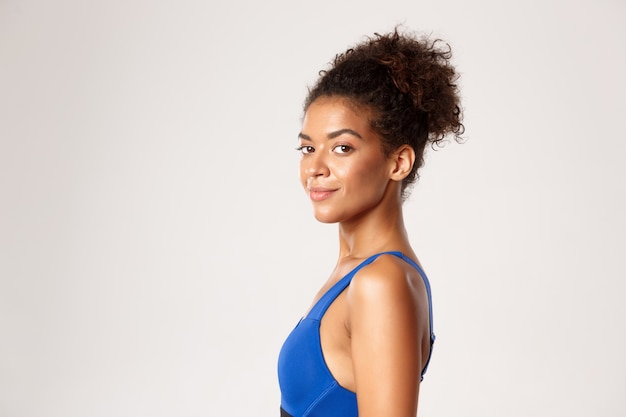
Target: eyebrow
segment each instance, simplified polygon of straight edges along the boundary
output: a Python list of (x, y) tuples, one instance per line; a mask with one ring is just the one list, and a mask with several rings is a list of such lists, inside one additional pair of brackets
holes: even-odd
[[(339, 130), (328, 133), (327, 136), (328, 139), (334, 139), (342, 135), (347, 134), (357, 137), (359, 139), (363, 139), (361, 135), (357, 132), (353, 130), (348, 128), (344, 128)], [(311, 138), (311, 137), (301, 132), (298, 134), (298, 138), (309, 141), (313, 140)]]

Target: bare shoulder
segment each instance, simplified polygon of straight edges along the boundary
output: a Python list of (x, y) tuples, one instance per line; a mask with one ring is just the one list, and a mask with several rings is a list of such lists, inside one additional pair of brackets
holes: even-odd
[(424, 298), (425, 290), (423, 280), (419, 272), (411, 265), (404, 260), (394, 255), (382, 255), (370, 264), (362, 268), (354, 277), (348, 289), (348, 296), (356, 301), (361, 298), (362, 301), (379, 302), (384, 302), (390, 298), (394, 301), (400, 301), (405, 298), (408, 301), (418, 302)]
[(419, 338), (426, 337), (429, 317), (428, 310), (428, 298), (423, 280), (419, 272), (411, 265), (404, 260), (392, 255), (383, 255), (370, 264), (362, 268), (354, 277), (348, 287), (346, 296), (347, 308), (346, 326), (351, 333), (361, 328), (367, 328), (371, 329), (381, 327), (387, 329), (394, 328), (400, 333), (411, 332)]
[(351, 355), (360, 415), (375, 416), (389, 415), (390, 403), (396, 408), (394, 415), (410, 416), (416, 413), (420, 375), (429, 354), (428, 300), (423, 280), (415, 268), (402, 259), (392, 255), (383, 255), (357, 272), (348, 287), (347, 298), (348, 313), (346, 322), (351, 341)]

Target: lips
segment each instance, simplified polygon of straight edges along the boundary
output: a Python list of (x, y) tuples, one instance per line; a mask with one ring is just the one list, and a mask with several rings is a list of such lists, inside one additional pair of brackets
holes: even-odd
[(322, 201), (328, 198), (336, 191), (338, 190), (334, 189), (331, 189), (320, 187), (312, 187), (314, 188), (309, 188), (309, 195), (311, 200), (314, 201)]

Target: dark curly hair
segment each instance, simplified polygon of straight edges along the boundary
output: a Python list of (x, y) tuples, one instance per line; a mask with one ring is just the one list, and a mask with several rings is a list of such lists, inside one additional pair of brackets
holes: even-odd
[(382, 138), (384, 152), (388, 155), (400, 146), (406, 144), (410, 145), (416, 153), (416, 160), (413, 169), (402, 185), (403, 193), (416, 179), (418, 170), (423, 164), (426, 143), (440, 146), (449, 133), (459, 142), (464, 131), (459, 93), (456, 83), (458, 75), (450, 63), (451, 55), (450, 46), (439, 39), (431, 40), (425, 37), (419, 38), (413, 34), (399, 33), (397, 26), (393, 32), (382, 35), (378, 33), (335, 57), (330, 69), (320, 71), (320, 78), (310, 90), (304, 104), (304, 112), (318, 97), (329, 96), (344, 97), (358, 107), (364, 106), (371, 111), (371, 126)]

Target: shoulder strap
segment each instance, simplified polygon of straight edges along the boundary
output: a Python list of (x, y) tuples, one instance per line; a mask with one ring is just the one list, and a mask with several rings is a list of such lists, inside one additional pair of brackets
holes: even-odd
[(398, 251), (386, 251), (370, 256), (358, 265), (328, 290), (313, 307), (306, 317), (317, 320), (321, 319), (328, 308), (337, 297), (350, 283), (353, 277), (360, 269), (369, 264), (382, 255), (389, 254), (399, 257), (416, 269), (422, 278), (424, 283), (427, 294), (429, 313), (430, 349), (428, 357), (420, 376), (422, 380), (430, 362), (433, 347), (436, 337), (433, 330), (433, 323), (432, 300), (431, 289), (429, 281), (424, 271), (415, 261)]
[(421, 267), (414, 261), (403, 254), (398, 252), (400, 257), (415, 268), (418, 272), (422, 278), (424, 283), (427, 294), (429, 313), (429, 321), (430, 343), (430, 351), (428, 357), (421, 373), (421, 380), (423, 380), (424, 375), (426, 372), (431, 359), (433, 346), (436, 338), (433, 328), (433, 322), (432, 299), (431, 290), (429, 281), (425, 273)]
[(424, 283), (427, 294), (429, 307), (430, 328), (431, 340), (431, 344), (434, 343), (435, 336), (433, 332), (433, 321), (432, 304), (432, 300), (431, 289), (429, 281), (425, 273), (421, 267), (414, 261), (400, 252), (393, 252), (398, 256), (411, 265), (416, 269), (422, 278)]
[(361, 269), (372, 262), (381, 255), (386, 254), (399, 254), (399, 252), (382, 252), (377, 254), (376, 254), (369, 257), (363, 261), (342, 278), (327, 291), (317, 302), (313, 307), (307, 316), (309, 318), (320, 320), (334, 300), (340, 295), (350, 283), (354, 275)]

